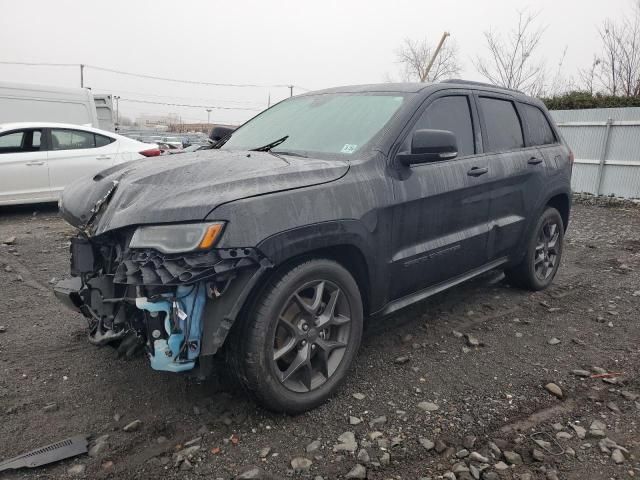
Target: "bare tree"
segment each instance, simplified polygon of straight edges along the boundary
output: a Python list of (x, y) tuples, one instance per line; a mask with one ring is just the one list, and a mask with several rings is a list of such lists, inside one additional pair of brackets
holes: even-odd
[(590, 67), (586, 69), (578, 69), (578, 75), (579, 79), (577, 88), (589, 92), (592, 96), (596, 92), (597, 86), (597, 77), (598, 73), (601, 68), (601, 60), (596, 56), (594, 56), (593, 61)]
[(537, 15), (525, 11), (518, 14), (518, 20), (516, 28), (504, 36), (492, 30), (485, 31), (484, 35), (487, 45), (488, 57), (476, 57), (474, 64), (479, 73), (493, 83), (504, 87), (522, 90), (533, 94), (538, 93), (544, 84), (545, 71), (543, 62), (536, 61), (534, 54), (539, 45), (545, 29), (537, 25), (536, 20)]
[(617, 39), (619, 46), (620, 61), (619, 62), (619, 77), (622, 93), (627, 96), (636, 96), (640, 95), (640, 0), (635, 3), (634, 15), (624, 21), (620, 34)]
[(599, 31), (602, 42), (602, 51), (590, 70), (583, 71), (587, 74), (587, 79), (581, 74), (586, 88), (591, 91), (596, 90), (596, 85), (589, 86), (589, 77), (597, 81), (597, 88), (611, 95), (634, 96), (640, 95), (640, 1), (636, 0), (633, 13), (626, 16), (624, 20), (618, 22), (608, 19), (604, 21)]
[(600, 83), (607, 93), (616, 96), (620, 86), (620, 80), (618, 76), (620, 71), (620, 67), (619, 63), (620, 57), (620, 46), (618, 40), (621, 36), (618, 26), (610, 20), (605, 20), (602, 29), (599, 31), (602, 42), (602, 59), (600, 63), (600, 67), (597, 72), (597, 76)]
[(130, 118), (123, 115), (120, 115), (119, 124), (122, 126), (132, 126), (133, 124), (133, 122)]
[(459, 74), (461, 69), (458, 59), (458, 53), (457, 46), (450, 41), (444, 44), (437, 56), (429, 72), (427, 72), (427, 68), (432, 57), (436, 47), (428, 43), (429, 42), (425, 39), (419, 41), (406, 38), (396, 52), (397, 62), (402, 66), (402, 76), (404, 81), (425, 82), (433, 82), (444, 79), (453, 77)]

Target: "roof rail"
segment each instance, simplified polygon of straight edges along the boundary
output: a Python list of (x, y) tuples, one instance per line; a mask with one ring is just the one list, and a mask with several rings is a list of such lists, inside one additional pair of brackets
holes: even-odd
[(522, 94), (525, 94), (519, 90), (501, 86), (483, 82), (466, 80), (462, 79), (449, 79), (447, 80), (443, 80), (438, 83), (448, 83), (468, 85), (472, 85), (497, 89), (510, 91)]

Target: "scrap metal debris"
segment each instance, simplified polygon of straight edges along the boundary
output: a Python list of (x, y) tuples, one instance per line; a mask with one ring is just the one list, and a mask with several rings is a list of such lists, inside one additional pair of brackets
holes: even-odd
[(86, 435), (78, 435), (31, 451), (0, 463), (0, 472), (8, 470), (14, 470), (22, 468), (32, 468), (52, 463), (82, 454), (88, 452), (88, 443)]
[[(539, 432), (535, 432), (528, 437), (541, 448), (551, 455), (556, 456), (564, 454), (565, 450), (556, 439), (546, 432), (541, 431)], [(559, 448), (556, 449), (552, 449), (553, 444)], [(547, 438), (549, 440), (543, 440), (543, 438)]]

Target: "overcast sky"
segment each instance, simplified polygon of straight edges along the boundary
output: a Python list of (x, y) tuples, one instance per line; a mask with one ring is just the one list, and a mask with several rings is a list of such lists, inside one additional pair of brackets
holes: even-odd
[[(620, 19), (629, 9), (631, 0), (472, 0), (441, 2), (422, 0), (229, 0), (223, 1), (111, 0), (107, 1), (55, 0), (0, 0), (0, 61), (82, 63), (136, 73), (208, 82), (270, 85), (293, 84), (310, 90), (340, 85), (382, 82), (399, 72), (394, 53), (405, 38), (427, 38), (435, 44), (446, 29), (458, 45), (464, 78), (480, 80), (471, 60), (484, 48), (483, 30), (504, 31), (512, 28), (520, 9), (539, 12), (538, 21), (546, 30), (539, 53), (553, 72), (565, 46), (567, 50), (563, 71), (566, 76), (574, 75), (578, 67), (587, 67), (600, 46), (597, 29), (606, 17)], [(289, 95), (289, 90), (283, 87), (241, 88), (198, 86), (136, 78), (87, 69), (84, 83), (96, 92), (118, 93), (122, 98), (192, 104), (264, 109), (270, 93), (272, 103)], [(71, 67), (36, 67), (0, 65), (0, 80), (79, 87), (79, 70)], [(132, 103), (122, 100), (120, 106), (121, 113), (134, 118), (141, 113), (178, 112), (186, 122), (206, 121), (207, 113), (203, 108), (183, 108)], [(250, 110), (213, 110), (210, 121), (239, 123), (257, 113)]]

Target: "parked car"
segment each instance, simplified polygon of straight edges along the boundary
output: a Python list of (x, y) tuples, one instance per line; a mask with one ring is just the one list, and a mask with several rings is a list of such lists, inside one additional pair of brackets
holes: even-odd
[(166, 143), (162, 141), (157, 141), (156, 144), (159, 149), (160, 150), (162, 155), (166, 155), (176, 153), (180, 153), (182, 152), (182, 148), (175, 145), (174, 144)]
[(188, 153), (197, 151), (201, 150), (205, 150), (211, 148), (211, 144), (206, 145), (194, 144), (195, 145), (190, 145), (182, 149), (174, 149), (169, 151), (169, 153), (173, 154)]
[(183, 139), (173, 136), (166, 136), (161, 138), (161, 142), (165, 144), (169, 145), (175, 148), (179, 148), (179, 149), (183, 148)]
[(437, 84), (386, 84), (336, 88), (292, 97), (259, 114), (217, 143), (215, 149), (115, 167), (94, 178), (75, 183), (66, 188), (61, 203), (62, 216), (83, 233), (72, 241), (72, 278), (57, 284), (56, 291), (61, 300), (86, 316), (91, 326), (89, 338), (93, 344), (113, 343), (125, 354), (143, 344), (153, 369), (175, 372), (196, 369), (199, 376), (210, 372), (214, 355), (226, 361), (229, 370), (260, 403), (271, 410), (298, 413), (322, 404), (345, 378), (360, 345), (364, 323), (370, 318), (384, 316), (493, 269), (504, 269), (510, 282), (535, 291), (549, 287), (559, 267), (570, 210), (570, 181), (573, 158), (542, 102), (516, 91), (478, 83), (453, 80)]
[(57, 123), (25, 122), (0, 124), (0, 205), (33, 203), (57, 201), (65, 186), (76, 179), (93, 175), (106, 168), (129, 161), (159, 155), (160, 151), (155, 145), (142, 143), (117, 134), (89, 127)]

